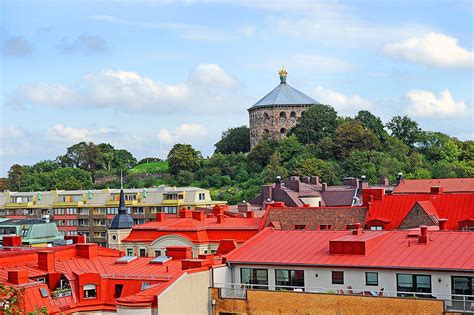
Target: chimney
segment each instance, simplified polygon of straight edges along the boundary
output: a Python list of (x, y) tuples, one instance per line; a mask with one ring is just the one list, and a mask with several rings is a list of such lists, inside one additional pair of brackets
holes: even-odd
[(78, 256), (89, 259), (97, 258), (98, 254), (98, 244), (92, 243), (87, 243), (85, 244), (76, 244), (77, 254)]
[(325, 191), (327, 190), (327, 184), (328, 183), (324, 182), (322, 184), (322, 189), (320, 190)]
[(389, 186), (389, 181), (387, 177), (385, 176), (381, 176), (379, 180), (379, 185), (385, 186)]
[(219, 214), (224, 214), (224, 206), (222, 205), (215, 205), (213, 208), (213, 213), (216, 218)]
[(28, 282), (28, 272), (25, 270), (9, 270), (8, 273), (8, 282), (12, 283), (16, 285), (25, 284)]
[(311, 176), (310, 179), (310, 184), (319, 186), (320, 184), (320, 180), (319, 176)]
[(158, 212), (155, 214), (155, 218), (157, 222), (161, 222), (165, 221), (166, 215), (164, 212)]
[(396, 179), (396, 183), (397, 185), (401, 183), (400, 182), (404, 180), (404, 177), (402, 172), (399, 172)]
[(273, 200), (272, 199), (272, 185), (262, 185), (261, 187), (262, 203)]
[(246, 214), (246, 218), (250, 219), (254, 219), (255, 215), (254, 211), (247, 211)]
[(302, 182), (307, 184), (311, 184), (311, 177), (309, 176), (302, 176), (301, 180)]
[(21, 238), (20, 236), (4, 236), (3, 239), (3, 246), (6, 247), (21, 247), (22, 243)]
[(220, 224), (224, 222), (224, 214), (218, 214), (217, 217), (217, 223)]
[(439, 195), (443, 194), (443, 190), (444, 191), (442, 186), (431, 186), (430, 189), (430, 194), (435, 195)]
[(38, 268), (42, 270), (50, 272), (54, 272), (55, 270), (55, 252), (53, 251), (39, 251), (37, 252), (38, 258)]
[(441, 218), (438, 220), (439, 224), (439, 230), (442, 231), (446, 231), (447, 229), (447, 223), (448, 219), (442, 218)]
[(343, 179), (343, 186), (359, 187), (358, 186), (358, 179), (353, 177), (346, 177), (344, 178)]
[(241, 202), (243, 203), (239, 203), (237, 207), (238, 208), (238, 212), (244, 212), (244, 213), (250, 210), (250, 204), (245, 202)]
[(77, 244), (86, 243), (86, 236), (84, 235), (67, 235), (63, 237), (65, 238), (63, 239), (68, 240), (72, 240), (73, 245), (74, 244)]
[(424, 225), (422, 225), (421, 227), (420, 225), (421, 234), (419, 236), (418, 243), (421, 244), (428, 244), (429, 240), (428, 233), (428, 227)]
[(179, 217), (182, 218), (192, 218), (192, 214), (191, 211), (184, 208), (182, 208), (179, 212)]
[(203, 211), (193, 211), (192, 214), (193, 219), (203, 222), (205, 217), (205, 215)]
[(166, 256), (170, 257), (173, 259), (191, 259), (192, 257), (192, 247), (188, 246), (169, 246), (167, 247), (166, 248)]
[(352, 235), (362, 235), (363, 232), (361, 227), (361, 223), (354, 223), (354, 230), (352, 231)]
[(281, 189), (282, 184), (281, 177), (282, 176), (277, 176), (276, 179), (275, 184), (275, 188), (277, 189)]

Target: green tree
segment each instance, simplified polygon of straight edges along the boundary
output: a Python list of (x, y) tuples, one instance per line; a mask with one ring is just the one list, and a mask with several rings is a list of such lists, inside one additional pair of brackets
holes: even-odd
[(10, 168), (8, 172), (8, 186), (9, 190), (16, 191), (22, 191), (22, 187), (24, 183), (28, 171), (28, 167), (17, 164), (13, 164)]
[(328, 105), (315, 105), (306, 110), (298, 122), (296, 126), (292, 131), (301, 142), (305, 144), (314, 143), (316, 144), (326, 137), (332, 137), (339, 123), (337, 113), (334, 108)]
[(288, 177), (288, 172), (286, 168), (282, 166), (282, 160), (281, 155), (277, 152), (276, 152), (271, 156), (269, 164), (266, 166), (261, 175), (261, 182), (264, 183), (270, 183), (274, 182), (277, 177), (280, 176), (282, 180)]
[(187, 144), (175, 144), (170, 151), (168, 155), (169, 172), (174, 175), (177, 175), (181, 170), (194, 172), (199, 168), (201, 159), (202, 158), (200, 152), (194, 149), (191, 145)]
[(249, 154), (248, 157), (250, 161), (254, 161), (255, 162), (262, 167), (266, 166), (269, 162), (271, 157), (275, 150), (274, 149), (270, 144), (270, 141), (266, 139), (263, 139), (255, 146)]
[(428, 161), (435, 162), (444, 161), (451, 162), (449, 163), (458, 161), (462, 153), (462, 149), (458, 145), (456, 140), (452, 138), (447, 135), (437, 132), (425, 132), (420, 143), (420, 150), (426, 157)]
[(365, 128), (372, 131), (379, 140), (383, 142), (384, 141), (388, 138), (388, 133), (385, 131), (384, 126), (380, 118), (374, 115), (368, 111), (366, 110), (362, 110), (358, 112), (358, 113), (355, 117), (355, 119), (361, 122)]
[(245, 126), (240, 126), (242, 127), (230, 128), (223, 132), (221, 138), (215, 145), (216, 149), (215, 151), (223, 154), (236, 153), (244, 152), (245, 153), (250, 151), (250, 129)]
[(343, 157), (347, 156), (354, 150), (377, 150), (380, 146), (380, 142), (373, 132), (369, 129), (364, 128), (363, 124), (357, 120), (347, 120), (340, 125), (336, 130), (336, 140), (339, 153)]
[(385, 125), (391, 131), (391, 135), (398, 138), (411, 148), (413, 148), (416, 143), (420, 140), (422, 136), (422, 132), (418, 125), (418, 123), (407, 116), (396, 116), (391, 119), (392, 120)]
[(284, 163), (290, 161), (293, 157), (306, 153), (307, 151), (306, 147), (300, 143), (295, 135), (289, 135), (289, 136), (282, 139), (277, 143), (276, 150), (280, 155)]
[(177, 184), (180, 186), (187, 186), (191, 185), (192, 182), (193, 184), (194, 178), (194, 173), (189, 171), (184, 170), (180, 170), (176, 176), (176, 178)]

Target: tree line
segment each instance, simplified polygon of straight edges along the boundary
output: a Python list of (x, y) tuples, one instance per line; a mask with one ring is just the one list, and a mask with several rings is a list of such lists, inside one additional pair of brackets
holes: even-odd
[[(121, 169), (127, 176), (125, 186), (130, 187), (148, 187), (162, 184), (178, 186), (191, 185), (210, 189), (214, 198), (234, 203), (250, 199), (259, 192), (261, 184), (273, 182), (278, 175), (284, 179), (290, 176), (316, 175), (329, 184), (340, 184), (343, 177), (351, 176), (358, 177), (365, 175), (369, 182), (376, 183), (383, 175), (393, 182), (400, 171), (407, 178), (435, 178), (474, 177), (474, 141), (462, 141), (442, 133), (421, 130), (417, 122), (406, 116), (396, 116), (385, 124), (377, 117), (368, 111), (360, 111), (353, 117), (341, 117), (330, 105), (316, 105), (307, 110), (286, 137), (280, 140), (264, 139), (250, 152), (250, 130), (245, 126), (230, 128), (223, 132), (221, 139), (215, 144), (215, 152), (211, 157), (205, 158), (189, 144), (175, 144), (167, 156), (167, 167), (154, 174), (138, 174), (128, 171), (138, 164), (150, 162), (153, 157), (137, 161), (130, 152), (113, 148), (110, 144), (79, 143), (67, 149), (67, 153), (53, 161), (43, 161), (31, 166), (12, 165), (8, 175), (7, 186), (13, 190), (80, 189), (108, 187), (118, 187), (117, 174)], [(112, 182), (102, 181), (108, 176), (112, 176)]]

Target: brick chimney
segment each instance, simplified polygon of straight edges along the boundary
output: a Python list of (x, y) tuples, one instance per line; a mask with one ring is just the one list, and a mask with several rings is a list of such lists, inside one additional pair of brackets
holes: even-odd
[(224, 214), (218, 214), (217, 217), (217, 223), (220, 224), (224, 222)]
[(443, 194), (444, 189), (442, 188), (444, 187), (438, 186), (431, 186), (430, 189), (430, 194), (435, 195), (439, 195)]
[(183, 208), (179, 211), (179, 217), (182, 218), (192, 218), (192, 214), (190, 210)]
[(9, 270), (8, 273), (8, 282), (12, 283), (16, 285), (24, 284), (28, 282), (28, 272), (25, 270)]
[(244, 212), (244, 213), (250, 210), (250, 204), (245, 202), (241, 202), (243, 203), (238, 203), (237, 208), (238, 208), (238, 212)]
[(385, 176), (381, 176), (379, 180), (379, 185), (385, 186), (389, 186), (389, 181), (387, 177)]
[(193, 211), (192, 214), (193, 219), (203, 222), (205, 217), (205, 213), (202, 211)]
[(246, 218), (250, 219), (254, 219), (255, 215), (254, 211), (247, 211), (246, 214)]
[(161, 222), (165, 221), (166, 215), (164, 212), (158, 212), (155, 214), (155, 218), (157, 222)]
[(262, 185), (261, 188), (262, 199), (263, 203), (264, 203), (270, 200), (271, 202), (272, 198), (272, 185)]
[(439, 224), (439, 230), (442, 231), (446, 231), (447, 229), (447, 223), (448, 219), (442, 218), (441, 218), (438, 220)]
[(325, 191), (327, 190), (327, 184), (328, 183), (324, 182), (322, 184), (322, 189), (320, 190)]
[(38, 268), (42, 270), (50, 272), (54, 272), (55, 270), (55, 252), (53, 251), (39, 251), (37, 252), (38, 258)]
[(192, 247), (190, 246), (169, 246), (167, 247), (166, 248), (166, 256), (170, 257), (173, 259), (191, 259), (192, 257)]
[(78, 256), (89, 259), (97, 258), (98, 256), (98, 244), (92, 243), (87, 243), (85, 244), (76, 244), (77, 254)]
[(213, 208), (213, 213), (216, 218), (219, 214), (224, 214), (224, 207), (221, 205), (215, 205)]
[(318, 185), (319, 187), (320, 183), (320, 179), (319, 176), (311, 176), (310, 179), (310, 184), (314, 185)]
[(22, 243), (21, 238), (20, 236), (4, 236), (3, 239), (3, 246), (8, 247), (21, 247)]
[(421, 227), (420, 225), (421, 234), (419, 235), (418, 242), (420, 244), (427, 244), (429, 243), (428, 228), (427, 226), (423, 225)]

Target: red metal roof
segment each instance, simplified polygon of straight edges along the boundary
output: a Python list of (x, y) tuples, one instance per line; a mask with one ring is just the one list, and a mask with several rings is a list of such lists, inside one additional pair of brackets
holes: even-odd
[[(405, 269), (415, 269), (419, 268), (437, 270), (474, 270), (474, 260), (472, 256), (474, 249), (474, 232), (429, 232), (429, 244), (419, 244), (416, 238), (409, 238), (406, 231), (365, 231), (361, 236), (353, 235), (347, 231), (294, 231), (276, 230), (268, 228), (263, 231), (227, 255), (225, 260), (229, 263), (277, 265), (295, 265), (302, 266), (306, 265), (328, 267), (336, 266), (341, 267), (355, 267)], [(346, 241), (355, 240), (366, 241), (369, 235), (383, 235), (377, 243), (372, 245), (369, 251), (363, 255), (329, 254), (329, 241), (334, 240), (345, 240), (344, 236), (349, 236)]]
[(426, 194), (409, 194), (407, 195), (386, 195), (379, 199), (372, 200), (372, 202), (367, 213), (366, 222), (373, 220), (387, 220), (391, 221), (383, 228), (388, 229), (397, 229), (403, 220), (418, 201), (422, 206), (429, 215), (436, 215), (438, 219), (443, 218), (448, 219), (446, 228), (450, 230), (458, 230), (460, 221), (474, 218), (474, 194), (442, 194), (438, 195)]
[(395, 188), (393, 192), (395, 194), (422, 193), (430, 193), (430, 187), (434, 186), (438, 186), (443, 187), (444, 193), (463, 193), (474, 192), (474, 178), (449, 178), (447, 179), (424, 179), (406, 180), (402, 180)]
[(259, 217), (252, 218), (232, 217), (225, 217), (223, 222), (218, 223), (216, 217), (207, 217), (202, 221), (192, 218), (170, 217), (167, 216), (164, 221), (156, 221), (134, 226), (131, 232), (122, 242), (142, 242), (149, 243), (161, 237), (173, 234), (182, 236), (197, 244), (208, 243), (219, 243), (221, 239), (234, 239), (239, 243), (243, 242), (258, 233), (262, 219)]

